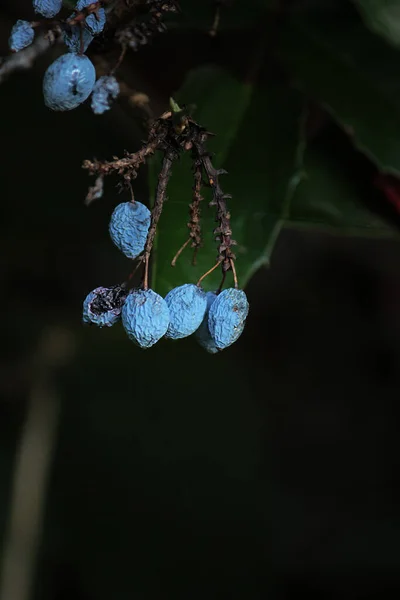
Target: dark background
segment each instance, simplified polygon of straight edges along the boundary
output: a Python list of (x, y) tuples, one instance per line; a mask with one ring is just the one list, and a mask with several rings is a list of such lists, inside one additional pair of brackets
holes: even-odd
[[(5, 541), (13, 502), (12, 482), (18, 448), (32, 395), (44, 377), (60, 405), (36, 563), (32, 598), (40, 600), (205, 599), (312, 598), (325, 599), (398, 598), (400, 593), (399, 434), (398, 412), (400, 329), (399, 243), (388, 241), (354, 239), (287, 229), (279, 238), (269, 269), (258, 272), (247, 289), (251, 310), (241, 341), (219, 356), (208, 356), (190, 339), (175, 344), (162, 342), (146, 353), (129, 342), (120, 326), (106, 330), (81, 327), (81, 303), (90, 290), (125, 278), (128, 263), (109, 241), (107, 227), (112, 207), (125, 198), (110, 184), (104, 198), (88, 208), (83, 205), (89, 178), (80, 168), (83, 158), (107, 157), (137, 148), (143, 136), (140, 114), (122, 102), (100, 119), (86, 105), (71, 113), (54, 114), (44, 108), (40, 89), (43, 70), (52, 58), (48, 54), (28, 73), (13, 75), (0, 89), (1, 306), (0, 423), (0, 537)], [(180, 81), (191, 55), (195, 64), (200, 45), (181, 39), (183, 59), (168, 69), (175, 76), (154, 78), (154, 64), (176, 41), (172, 35), (160, 38), (127, 61), (137, 88), (151, 94), (154, 111), (164, 110), (168, 96)], [(3, 2), (0, 17), (0, 54), (6, 54), (8, 31), (27, 3)], [(52, 360), (39, 349), (49, 334), (62, 358)], [(137, 184), (137, 196), (146, 201), (145, 176)], [(357, 179), (365, 165), (352, 164)]]

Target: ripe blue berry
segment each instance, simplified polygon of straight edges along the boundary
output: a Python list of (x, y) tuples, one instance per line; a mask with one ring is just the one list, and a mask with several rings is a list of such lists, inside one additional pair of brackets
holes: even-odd
[(164, 336), (168, 328), (169, 322), (169, 309), (164, 299), (152, 290), (136, 290), (130, 293), (127, 298), (122, 310), (122, 322), (129, 338), (142, 348), (147, 349), (154, 345), (158, 340)]
[(68, 53), (61, 56), (52, 63), (48, 68), (44, 76), (43, 85), (43, 89), (44, 99), (46, 106), (53, 110), (64, 111), (73, 109), (86, 100), (92, 91), (95, 81), (95, 70), (93, 65), (87, 57), (72, 53)]
[(200, 326), (195, 333), (195, 337), (198, 343), (209, 353), (214, 354), (218, 352), (218, 349), (215, 344), (214, 340), (211, 335), (209, 329), (208, 324), (208, 320), (209, 312), (210, 308), (217, 296), (214, 292), (206, 292), (207, 305), (207, 309), (202, 322)]
[(189, 336), (197, 330), (203, 320), (207, 305), (206, 293), (200, 288), (193, 284), (185, 284), (175, 288), (168, 293), (165, 299), (170, 311), (170, 322), (166, 337), (172, 339), (180, 339)]
[(151, 214), (148, 208), (140, 202), (136, 201), (134, 203), (130, 202), (122, 203), (117, 206), (112, 214), (109, 226), (109, 231), (111, 238), (114, 243), (127, 257), (132, 259), (137, 257), (143, 250), (145, 246), (148, 231), (150, 226)]
[(59, 13), (62, 7), (62, 0), (33, 0), (33, 7), (36, 12), (42, 15), (47, 18), (52, 18)]
[(120, 91), (120, 87), (118, 82), (114, 76), (102, 76), (97, 80), (93, 89), (91, 104), (92, 109), (95, 114), (102, 114), (110, 109), (110, 104), (118, 95)]
[(74, 25), (63, 31), (63, 39), (69, 51), (69, 52), (80, 53), (81, 51), (85, 52), (93, 40), (94, 36), (90, 33), (88, 29), (84, 27), (80, 27), (79, 25)]
[(12, 28), (9, 40), (9, 46), (12, 51), (17, 52), (30, 45), (34, 38), (34, 30), (29, 22), (24, 20), (17, 20), (17, 21)]
[[(94, 35), (101, 33), (104, 28), (106, 21), (106, 14), (104, 8), (98, 8), (95, 13), (92, 13), (86, 17), (86, 25), (90, 32)], [(78, 0), (76, 7), (75, 7), (77, 11), (81, 11), (86, 7), (93, 3), (94, 0)]]
[(230, 288), (221, 292), (212, 304), (209, 311), (208, 325), (210, 333), (214, 341), (217, 348), (221, 350), (233, 344), (240, 336), (244, 328), (246, 318), (248, 313), (249, 307), (246, 295), (243, 291), (234, 288)]
[(83, 304), (83, 322), (85, 323), (98, 325), (100, 327), (109, 327), (113, 325), (120, 319), (122, 307), (124, 303), (128, 293), (126, 289), (119, 286), (113, 286), (109, 288), (103, 287), (97, 288), (88, 294)]

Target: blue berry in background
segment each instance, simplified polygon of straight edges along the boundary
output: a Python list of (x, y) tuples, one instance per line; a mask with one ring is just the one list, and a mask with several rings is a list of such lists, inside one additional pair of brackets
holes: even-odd
[(119, 286), (113, 286), (108, 288), (104, 287), (99, 287), (88, 294), (83, 304), (83, 322), (89, 324), (94, 324), (100, 327), (109, 327), (113, 325), (120, 319), (122, 307), (128, 294), (127, 290)]
[(30, 45), (34, 38), (34, 30), (29, 22), (24, 20), (18, 20), (12, 28), (9, 40), (9, 46), (12, 51), (17, 52)]
[(249, 306), (245, 292), (234, 288), (230, 288), (221, 292), (214, 301), (211, 306), (209, 312), (208, 324), (209, 330), (217, 348), (221, 350), (230, 346), (239, 338), (244, 328), (246, 318), (248, 314)]
[(91, 103), (92, 110), (96, 114), (102, 114), (110, 109), (112, 101), (116, 99), (120, 91), (119, 83), (114, 76), (102, 76), (97, 80), (93, 89)]
[(208, 324), (208, 320), (209, 312), (210, 308), (217, 296), (214, 292), (206, 292), (207, 308), (203, 320), (200, 326), (196, 331), (194, 335), (198, 343), (209, 353), (214, 354), (218, 352), (218, 349), (215, 344), (214, 340), (211, 335), (209, 329)]
[(33, 7), (36, 13), (40, 14), (47, 18), (52, 18), (59, 13), (62, 7), (62, 0), (33, 0)]
[(133, 341), (142, 348), (146, 349), (152, 346), (164, 336), (168, 328), (170, 315), (168, 307), (164, 299), (152, 290), (134, 290), (128, 296), (122, 310), (122, 322), (128, 336)]
[(150, 226), (151, 214), (148, 208), (140, 202), (137, 201), (133, 202), (127, 202), (119, 204), (114, 210), (111, 217), (109, 227), (109, 231), (111, 238), (114, 243), (127, 257), (132, 259), (137, 257), (144, 249), (148, 231)]
[(64, 111), (74, 109), (87, 99), (92, 91), (95, 81), (96, 76), (94, 66), (88, 58), (74, 53), (68, 53), (61, 56), (50, 65), (44, 75), (43, 86), (44, 101), (46, 106), (55, 111)]
[[(85, 27), (81, 27), (78, 25), (74, 25), (63, 31), (63, 39), (69, 51), (69, 52), (80, 53), (81, 51), (85, 52), (95, 37)], [(82, 36), (82, 47), (81, 44), (81, 34)]]
[[(86, 17), (86, 25), (91, 33), (94, 35), (101, 33), (104, 28), (106, 21), (106, 14), (104, 8), (100, 8), (94, 13), (92, 13)], [(75, 8), (78, 12), (82, 10), (94, 2), (96, 0), (78, 0)]]
[(170, 322), (166, 337), (172, 339), (180, 339), (188, 336), (195, 332), (202, 322), (207, 308), (207, 301), (205, 292), (199, 287), (193, 284), (185, 284), (175, 288), (166, 295), (165, 300), (169, 308), (170, 314)]

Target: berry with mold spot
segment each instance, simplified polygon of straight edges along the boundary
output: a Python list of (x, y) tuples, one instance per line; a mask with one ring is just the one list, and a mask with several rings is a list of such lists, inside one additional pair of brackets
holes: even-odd
[(114, 76), (102, 76), (97, 80), (93, 89), (91, 103), (92, 110), (96, 114), (102, 114), (111, 108), (110, 104), (119, 95), (120, 89), (119, 83)]
[(214, 354), (218, 352), (218, 349), (215, 344), (214, 340), (211, 335), (209, 329), (208, 325), (208, 321), (209, 311), (211, 306), (217, 297), (217, 293), (210, 291), (206, 293), (207, 306), (205, 314), (202, 322), (200, 326), (194, 334), (197, 342), (209, 353)]
[(243, 331), (247, 314), (248, 316), (249, 306), (245, 292), (234, 288), (229, 288), (221, 292), (214, 301), (211, 306), (209, 311), (208, 324), (209, 330), (217, 348), (221, 350), (226, 348), (233, 344), (240, 336)]
[(122, 310), (122, 322), (129, 338), (140, 347), (144, 349), (150, 348), (164, 336), (168, 328), (170, 316), (168, 306), (166, 302), (161, 296), (150, 289), (146, 290), (134, 290), (128, 296)]
[(9, 42), (9, 46), (12, 51), (17, 52), (23, 49), (31, 44), (34, 38), (34, 30), (32, 27), (30, 22), (23, 20), (17, 20), (17, 21), (12, 28), (10, 35)]
[(193, 284), (185, 284), (175, 288), (168, 293), (165, 299), (170, 311), (170, 322), (166, 337), (172, 339), (180, 339), (189, 336), (197, 330), (203, 320), (207, 305), (206, 293), (199, 287)]
[(57, 15), (60, 11), (62, 7), (62, 0), (33, 0), (33, 7), (36, 13), (40, 14), (47, 18), (52, 18)]
[(109, 327), (115, 324), (120, 318), (123, 305), (128, 294), (127, 290), (120, 286), (113, 286), (108, 288), (104, 287), (98, 287), (88, 294), (83, 304), (83, 322), (87, 324), (94, 324), (100, 327)]
[(92, 91), (95, 81), (95, 70), (93, 64), (86, 56), (82, 56), (74, 53), (67, 53), (56, 59), (48, 68), (44, 76), (43, 85), (44, 100), (47, 107), (56, 111), (64, 111), (74, 109), (87, 99)]
[(134, 202), (127, 202), (119, 204), (114, 210), (111, 217), (109, 227), (109, 231), (112, 241), (128, 258), (135, 259), (144, 249), (151, 219), (151, 214), (148, 208), (142, 203), (136, 201)]

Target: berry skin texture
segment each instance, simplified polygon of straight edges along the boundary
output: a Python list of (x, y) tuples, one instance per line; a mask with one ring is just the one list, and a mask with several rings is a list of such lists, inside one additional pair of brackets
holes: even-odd
[(110, 327), (116, 323), (120, 318), (123, 305), (126, 299), (128, 292), (119, 286), (114, 286), (109, 288), (99, 287), (90, 292), (85, 299), (83, 305), (83, 322), (87, 324), (94, 324), (100, 327)]
[(129, 258), (134, 259), (144, 250), (148, 231), (150, 226), (151, 214), (148, 208), (140, 202), (136, 201), (134, 203), (130, 202), (120, 203), (114, 210), (111, 217), (109, 227), (109, 232), (112, 240), (117, 247)]
[(67, 111), (75, 108), (87, 99), (92, 91), (95, 81), (96, 76), (94, 66), (88, 58), (74, 53), (68, 53), (61, 56), (50, 65), (44, 75), (43, 86), (44, 101), (46, 106), (55, 111)]
[(102, 76), (97, 80), (93, 89), (91, 103), (92, 110), (96, 114), (102, 114), (110, 109), (111, 102), (116, 99), (120, 91), (120, 87), (118, 82), (114, 76)]
[(149, 348), (159, 341), (165, 334), (168, 328), (170, 316), (168, 306), (163, 298), (158, 294), (149, 288), (148, 290), (136, 290), (130, 293), (127, 298), (122, 310), (122, 322), (128, 336), (131, 340), (143, 349)]
[[(106, 21), (106, 14), (104, 8), (99, 8), (96, 13), (92, 13), (86, 17), (85, 23), (91, 34), (96, 35), (102, 32), (104, 28)], [(78, 0), (75, 8), (77, 11), (81, 11), (88, 6), (96, 0)]]
[(207, 308), (207, 300), (205, 292), (200, 288), (193, 284), (185, 284), (175, 288), (166, 295), (165, 300), (169, 308), (170, 314), (170, 322), (166, 337), (173, 340), (184, 338), (195, 332), (201, 324)]
[(220, 293), (210, 307), (208, 322), (209, 331), (218, 349), (222, 350), (233, 344), (240, 336), (243, 331), (247, 314), (248, 316), (249, 306), (245, 292), (234, 288), (229, 288)]
[(62, 7), (62, 0), (33, 0), (33, 7), (36, 13), (40, 14), (47, 18), (52, 18), (59, 13)]
[(209, 329), (208, 325), (208, 321), (209, 311), (211, 306), (217, 297), (215, 293), (210, 291), (206, 293), (207, 307), (203, 320), (200, 326), (196, 331), (194, 335), (197, 342), (209, 353), (214, 354), (218, 352), (218, 349), (215, 344), (214, 340), (211, 335)]
[(63, 40), (67, 47), (69, 52), (77, 53), (81, 53), (81, 29), (82, 31), (82, 48), (83, 52), (85, 52), (95, 37), (90, 33), (88, 29), (84, 27), (82, 29), (79, 25), (75, 25), (66, 30), (63, 31)]
[(34, 38), (34, 30), (29, 22), (24, 20), (17, 20), (17, 21), (12, 28), (9, 40), (9, 46), (12, 51), (17, 52), (30, 45)]

